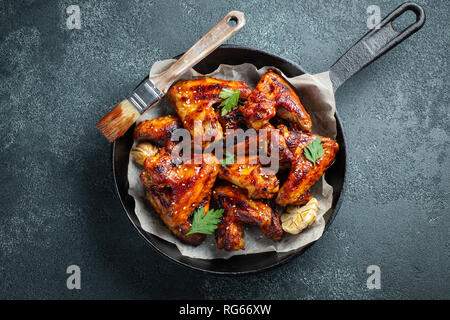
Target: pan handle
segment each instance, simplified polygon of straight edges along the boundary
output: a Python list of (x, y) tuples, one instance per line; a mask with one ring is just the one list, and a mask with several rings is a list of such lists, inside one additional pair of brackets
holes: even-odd
[[(330, 69), (330, 77), (335, 91), (348, 79), (369, 64), (396, 46), (421, 28), (425, 22), (425, 13), (422, 7), (412, 2), (408, 2), (401, 5), (381, 21), (379, 25), (369, 32), (332, 65)], [(405, 12), (410, 10), (414, 12), (416, 16), (416, 21), (405, 29), (399, 32), (392, 27), (392, 22)]]

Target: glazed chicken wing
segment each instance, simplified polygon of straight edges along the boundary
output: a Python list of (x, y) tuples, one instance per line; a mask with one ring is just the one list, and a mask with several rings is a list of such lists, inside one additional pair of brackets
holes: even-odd
[[(147, 125), (154, 123), (159, 124), (165, 122), (160, 120), (168, 120), (166, 116), (148, 122), (143, 126), (139, 127), (135, 132), (140, 137), (144, 136), (148, 139), (167, 140), (165, 148), (158, 148), (148, 142), (142, 142), (133, 148), (130, 153), (134, 161), (138, 164), (144, 166), (147, 162), (148, 168), (141, 173), (141, 181), (144, 183), (146, 199), (152, 204), (159, 215), (163, 218), (167, 210), (172, 210), (165, 204), (174, 204), (176, 195), (173, 191), (175, 181), (171, 182), (167, 182), (167, 187), (162, 179), (157, 180), (152, 174), (152, 170), (157, 173), (167, 169), (167, 162), (171, 165), (180, 163), (178, 159), (170, 159), (168, 148), (170, 146), (168, 132), (166, 128), (171, 125), (166, 126), (152, 127)], [(194, 245), (198, 245), (204, 241), (206, 235), (197, 233), (186, 236), (186, 233), (190, 231), (192, 225), (193, 209), (191, 213), (186, 221), (179, 225), (171, 224), (167, 224), (170, 231), (182, 241)], [(209, 209), (209, 203), (211, 195), (211, 188), (205, 189), (207, 193), (197, 208), (203, 208), (206, 213)], [(183, 172), (188, 172), (184, 178), (190, 178), (192, 172), (186, 167), (182, 167)], [(190, 194), (195, 193), (200, 199), (202, 195), (194, 190), (187, 190)], [(189, 182), (184, 181), (182, 175), (179, 176), (182, 185), (186, 186)], [(195, 183), (195, 176), (191, 180), (194, 184), (188, 188), (193, 187), (201, 190)], [(189, 200), (194, 200), (189, 208), (193, 207), (199, 201), (194, 198)], [(213, 182), (206, 182), (206, 185), (210, 184), (212, 186)], [(203, 173), (200, 173), (200, 178), (203, 178)], [(163, 219), (164, 223), (168, 220)], [(142, 135), (138, 133), (147, 133)]]
[(252, 130), (254, 129), (239, 132), (240, 129), (234, 130), (229, 130), (227, 139), (232, 141), (227, 141), (227, 145), (232, 142), (234, 143), (234, 152), (239, 156), (245, 155), (248, 156), (262, 155), (273, 158), (271, 161), (286, 162), (290, 162), (292, 157), (287, 145), (282, 131), (273, 127), (269, 122), (261, 128), (257, 130)]
[(311, 119), (309, 115), (304, 108), (295, 92), (281, 76), (272, 71), (268, 71), (260, 79), (255, 89), (249, 97), (247, 103), (242, 109), (243, 114), (247, 121), (249, 126), (258, 129), (262, 127), (277, 114), (281, 118), (286, 120), (294, 124), (300, 129), (306, 132), (310, 132), (312, 124)]
[(212, 78), (202, 78), (193, 80), (179, 81), (172, 85), (167, 94), (169, 100), (175, 109), (182, 122), (184, 128), (188, 130), (194, 138), (194, 125), (196, 121), (201, 121), (201, 127), (195, 130), (202, 134), (202, 143), (205, 148), (210, 142), (220, 140), (223, 136), (223, 131), (215, 111), (212, 105), (224, 100), (218, 96), (223, 89), (229, 89), (235, 91), (240, 91), (240, 99), (247, 99), (251, 92), (251, 90), (246, 83), (239, 81), (230, 81)]
[[(186, 235), (190, 230), (192, 226), (192, 220), (194, 211), (203, 208), (204, 212), (208, 212), (211, 195), (211, 191), (203, 200), (200, 204), (196, 210), (193, 210), (185, 223), (178, 226), (173, 227), (169, 227), (169, 230), (177, 237), (182, 241), (186, 243), (194, 245), (198, 245), (202, 243), (206, 238), (206, 234), (196, 233), (191, 234), (187, 236)], [(147, 195), (152, 197), (155, 195)]]
[(280, 224), (278, 213), (262, 200), (253, 200), (248, 198), (245, 191), (235, 186), (229, 185), (217, 186), (213, 191), (213, 197), (219, 207), (224, 208), (224, 212), (222, 220), (219, 224), (216, 233), (217, 244), (219, 249), (232, 250), (244, 249), (243, 230), (243, 225), (248, 224), (257, 226), (266, 237), (274, 241), (278, 241), (282, 238), (283, 231)]
[(173, 150), (178, 156), (180, 156), (180, 150), (176, 153), (177, 149), (175, 149), (179, 142), (172, 139), (172, 134), (178, 129), (182, 129), (182, 123), (177, 115), (169, 115), (149, 120), (145, 120), (139, 123), (136, 127), (134, 131), (134, 138), (136, 141), (149, 140), (153, 143), (163, 144), (163, 148), (158, 149), (158, 154), (164, 154), (171, 155)]
[(329, 138), (321, 137), (324, 154), (314, 164), (305, 157), (302, 150), (319, 135), (291, 131), (286, 141), (292, 152), (294, 158), (291, 167), (287, 180), (280, 189), (276, 198), (276, 203), (283, 206), (291, 204), (296, 204), (302, 201), (303, 196), (308, 190), (323, 174), (334, 161), (339, 148), (337, 142)]
[(226, 209), (223, 214), (222, 221), (218, 225), (216, 232), (216, 240), (218, 249), (224, 249), (230, 251), (240, 250), (245, 250), (244, 233), (244, 223), (239, 221), (236, 217), (235, 210)]
[(203, 155), (201, 164), (184, 163), (178, 158), (173, 158), (168, 155), (157, 155), (146, 159), (144, 164), (145, 168), (142, 172), (140, 177), (143, 184), (146, 189), (147, 198), (166, 225), (170, 228), (176, 227), (185, 223), (193, 210), (198, 207), (201, 202), (210, 192), (214, 184), (218, 171), (218, 160), (213, 156), (209, 154)]
[(236, 163), (225, 166), (220, 166), (219, 178), (230, 182), (242, 188), (247, 190), (247, 197), (255, 199), (269, 199), (274, 197), (279, 188), (279, 182), (275, 174), (263, 169), (260, 164)]
[(134, 131), (134, 139), (138, 141), (145, 140), (160, 140), (166, 142), (170, 140), (172, 132), (177, 129), (182, 128), (182, 123), (178, 116), (174, 115), (169, 115), (149, 120), (145, 120), (139, 123), (136, 127)]

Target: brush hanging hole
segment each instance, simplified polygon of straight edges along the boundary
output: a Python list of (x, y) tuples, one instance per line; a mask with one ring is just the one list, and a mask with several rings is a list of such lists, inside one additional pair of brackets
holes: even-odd
[(234, 27), (237, 25), (239, 21), (237, 17), (233, 16), (231, 16), (228, 20), (227, 22), (229, 26)]
[(409, 10), (407, 11), (406, 11), (394, 20), (392, 22), (392, 26), (394, 30), (398, 32), (402, 32), (409, 27), (415, 22), (417, 21), (417, 14)]

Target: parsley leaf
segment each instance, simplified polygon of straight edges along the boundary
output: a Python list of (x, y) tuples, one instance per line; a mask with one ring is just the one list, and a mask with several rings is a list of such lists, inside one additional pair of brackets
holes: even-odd
[(240, 92), (238, 91), (233, 91), (229, 89), (224, 88), (219, 94), (219, 98), (225, 99), (220, 103), (219, 107), (222, 107), (221, 115), (224, 116), (238, 105), (239, 98)]
[(321, 157), (324, 155), (323, 147), (322, 142), (320, 137), (316, 137), (313, 141), (309, 143), (307, 147), (303, 149), (303, 152), (306, 158), (314, 164), (314, 166), (316, 165), (316, 161)]
[(187, 236), (191, 234), (197, 233), (206, 234), (212, 234), (217, 228), (217, 224), (219, 223), (223, 213), (225, 209), (220, 209), (216, 210), (212, 209), (207, 212), (209, 213), (204, 214), (204, 208), (200, 208), (195, 211), (194, 214), (191, 228), (188, 233), (184, 234)]
[(222, 166), (224, 166), (224, 167), (230, 164), (232, 164), (236, 162), (236, 157), (233, 153), (225, 152), (225, 157), (222, 162)]

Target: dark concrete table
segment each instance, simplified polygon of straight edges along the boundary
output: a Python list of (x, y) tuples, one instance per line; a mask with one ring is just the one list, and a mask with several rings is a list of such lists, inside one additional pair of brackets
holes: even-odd
[[(343, 205), (331, 228), (307, 253), (283, 266), (260, 274), (236, 277), (213, 276), (186, 269), (161, 257), (137, 234), (122, 210), (114, 189), (110, 160), (111, 147), (96, 129), (95, 124), (113, 103), (126, 96), (146, 74), (153, 61), (172, 57), (184, 51), (231, 9), (245, 11), (248, 25), (228, 42), (269, 51), (295, 61), (311, 72), (323, 72), (367, 31), (367, 6), (379, 4), (383, 17), (402, 1), (170, 1), (30, 1), (2, 1), (0, 5), (0, 103), (1, 152), (0, 289), (0, 298), (266, 298), (270, 299), (405, 298), (450, 298), (449, 253), (449, 58), (448, 1), (420, 1), (429, 16), (423, 29), (345, 84), (337, 94), (338, 107), (346, 130), (349, 156), (348, 185)], [(66, 268), (73, 263), (81, 268), (81, 290), (68, 290)], [(381, 289), (369, 290), (366, 285), (368, 265), (378, 265), (381, 270)], [(81, 29), (68, 29), (66, 7), (78, 4), (81, 10)]]

